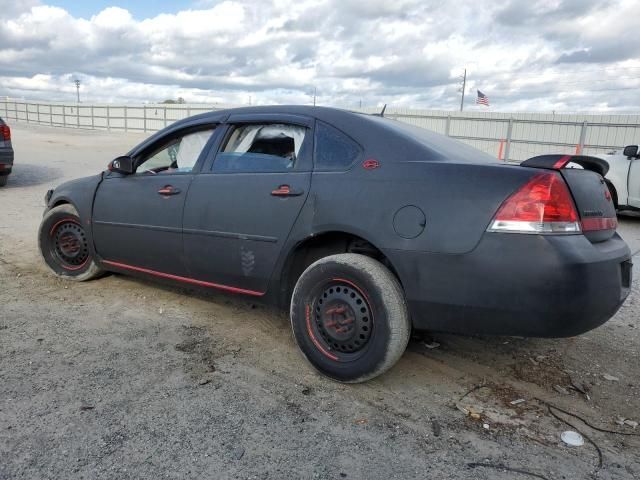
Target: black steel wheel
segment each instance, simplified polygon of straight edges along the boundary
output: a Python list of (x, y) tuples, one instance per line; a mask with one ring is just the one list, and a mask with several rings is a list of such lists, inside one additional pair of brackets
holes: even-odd
[(344, 279), (334, 278), (318, 289), (317, 295), (313, 304), (314, 318), (313, 328), (316, 330), (317, 336), (326, 348), (340, 354), (345, 358), (350, 355), (356, 355), (366, 347), (371, 337), (373, 329), (373, 317), (371, 308), (365, 295), (355, 284)]
[(73, 271), (81, 269), (89, 260), (89, 248), (87, 238), (84, 230), (77, 219), (72, 217), (68, 217), (61, 220), (54, 225), (50, 231), (50, 242), (51, 253), (57, 260), (59, 265), (66, 270)]
[(405, 350), (409, 338), (410, 324), (403, 291), (398, 281), (386, 267), (372, 258), (355, 254), (340, 254), (324, 258), (309, 266), (300, 277), (294, 290), (291, 303), (291, 321), (296, 342), (305, 356), (318, 371), (335, 380), (343, 382), (362, 382), (381, 374), (393, 366)]
[(39, 228), (39, 245), (42, 256), (49, 268), (58, 276), (79, 281), (89, 280), (98, 276), (104, 272), (94, 262), (88, 236), (74, 207), (70, 205), (64, 204), (53, 208), (46, 213)]

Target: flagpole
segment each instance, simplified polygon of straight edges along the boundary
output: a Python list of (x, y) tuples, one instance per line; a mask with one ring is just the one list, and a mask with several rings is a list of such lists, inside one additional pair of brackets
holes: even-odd
[(466, 82), (466, 75), (467, 71), (465, 67), (464, 72), (464, 73), (462, 85), (462, 94), (460, 108), (461, 113), (463, 110), (464, 101)]

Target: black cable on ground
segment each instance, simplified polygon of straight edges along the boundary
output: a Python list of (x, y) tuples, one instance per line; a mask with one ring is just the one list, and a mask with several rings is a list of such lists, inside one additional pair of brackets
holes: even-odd
[(477, 467), (489, 468), (497, 470), (502, 470), (521, 474), (536, 478), (543, 480), (550, 480), (549, 478), (543, 475), (532, 472), (527, 471), (523, 469), (511, 467), (501, 464), (482, 463), (478, 462), (467, 463), (467, 467), (472, 468), (479, 468)]

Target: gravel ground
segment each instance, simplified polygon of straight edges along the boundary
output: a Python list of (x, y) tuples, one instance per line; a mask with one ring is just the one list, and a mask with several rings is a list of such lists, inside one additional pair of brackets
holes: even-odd
[[(36, 230), (42, 214), (44, 191), (66, 180), (98, 172), (113, 158), (143, 138), (136, 134), (74, 131), (17, 124), (13, 126), (16, 167), (7, 187), (0, 190), (0, 479), (9, 478), (337, 478), (547, 479), (574, 478), (623, 479), (640, 478), (640, 428), (615, 424), (618, 417), (640, 422), (640, 294), (637, 283), (622, 310), (606, 325), (579, 337), (559, 340), (439, 335), (413, 339), (406, 354), (392, 371), (366, 384), (342, 386), (315, 375), (295, 347), (285, 314), (234, 296), (192, 292), (116, 275), (81, 284), (60, 281), (46, 271), (36, 249)], [(640, 217), (621, 217), (621, 232), (636, 253), (640, 248)], [(561, 444), (560, 433), (572, 428), (589, 437), (584, 446), (571, 448)], [(573, 415), (547, 407), (552, 404)]]

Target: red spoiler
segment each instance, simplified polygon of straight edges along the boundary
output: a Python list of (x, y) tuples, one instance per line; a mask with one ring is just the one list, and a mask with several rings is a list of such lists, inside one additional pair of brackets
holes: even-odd
[(553, 154), (551, 155), (542, 155), (533, 157), (524, 161), (519, 165), (530, 167), (552, 169), (558, 170), (563, 168), (570, 163), (574, 163), (583, 167), (584, 169), (593, 171), (604, 177), (609, 169), (609, 164), (604, 160), (596, 157), (580, 155), (567, 155)]

